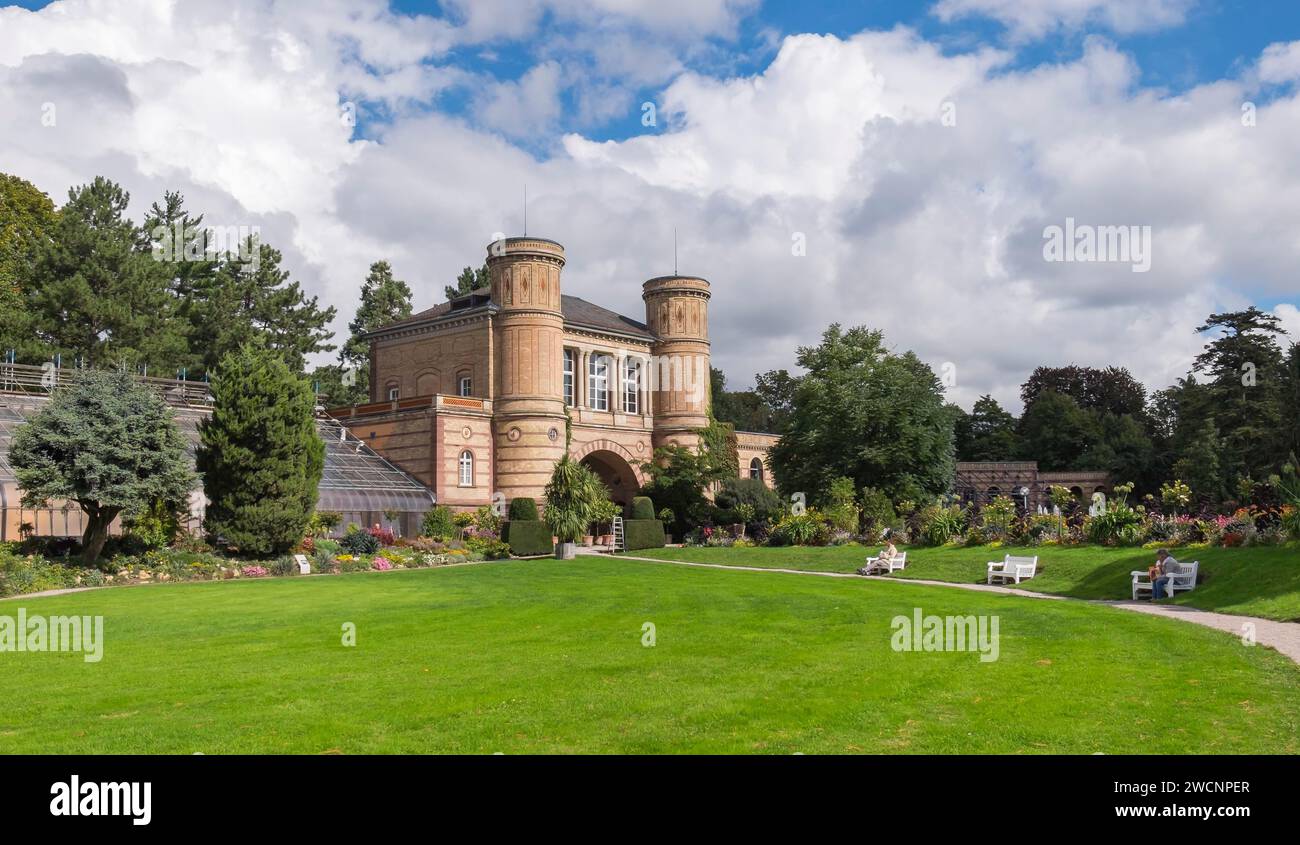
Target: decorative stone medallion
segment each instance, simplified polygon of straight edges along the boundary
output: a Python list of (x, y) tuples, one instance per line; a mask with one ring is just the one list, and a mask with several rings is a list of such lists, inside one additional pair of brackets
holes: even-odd
[(464, 426), (461, 431), (463, 439), (467, 441), (471, 438), (472, 434), (472, 430), (468, 426)]
[(522, 435), (521, 430), (517, 427), (513, 427), (508, 430), (507, 437), (511, 442), (518, 441)]
[(558, 439), (558, 430), (553, 427), (548, 430), (548, 438), (553, 442)]

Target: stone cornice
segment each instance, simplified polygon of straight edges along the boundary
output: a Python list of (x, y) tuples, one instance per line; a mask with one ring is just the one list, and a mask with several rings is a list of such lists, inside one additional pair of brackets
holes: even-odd
[(493, 302), (459, 312), (452, 312), (416, 322), (388, 328), (381, 328), (364, 335), (365, 339), (377, 341), (400, 339), (406, 337), (428, 334), (434, 331), (457, 327), (483, 321), (497, 314), (500, 310)]

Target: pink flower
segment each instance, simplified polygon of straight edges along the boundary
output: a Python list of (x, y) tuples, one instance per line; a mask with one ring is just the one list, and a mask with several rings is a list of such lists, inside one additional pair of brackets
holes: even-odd
[(385, 558), (381, 557), (375, 557), (372, 562), (372, 569), (379, 571), (385, 571), (393, 569), (393, 564)]
[(245, 577), (263, 577), (268, 574), (268, 570), (261, 566), (246, 566), (241, 569), (241, 574)]

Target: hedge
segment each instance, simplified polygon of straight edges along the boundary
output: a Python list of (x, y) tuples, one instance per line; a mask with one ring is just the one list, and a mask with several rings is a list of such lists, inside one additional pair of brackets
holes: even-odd
[(625, 548), (630, 551), (639, 549), (662, 548), (666, 542), (665, 531), (662, 521), (655, 519), (631, 519), (624, 521)]
[(514, 520), (503, 524), (501, 539), (510, 545), (512, 553), (518, 556), (526, 556), (548, 554), (552, 553), (554, 549), (550, 527), (544, 522), (537, 520)]
[(514, 521), (538, 521), (539, 517), (536, 503), (534, 499), (526, 497), (519, 497), (511, 500), (509, 510), (509, 520)]
[(652, 500), (648, 497), (642, 496), (632, 498), (630, 519), (635, 520), (654, 520), (656, 517)]

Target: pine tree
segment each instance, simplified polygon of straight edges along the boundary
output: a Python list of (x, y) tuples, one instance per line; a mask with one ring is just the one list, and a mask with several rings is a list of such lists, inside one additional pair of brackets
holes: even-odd
[(1281, 433), (1286, 424), (1283, 418), (1284, 355), (1277, 338), (1284, 334), (1279, 319), (1252, 306), (1244, 311), (1213, 314), (1197, 331), (1216, 333), (1196, 360), (1196, 369), (1206, 375), (1210, 400), (1209, 417), (1220, 436), (1220, 488), (1234, 490), (1238, 480), (1252, 478), (1258, 481), (1277, 471), (1286, 452), (1281, 449)]
[(70, 190), (68, 203), (60, 210), (50, 238), (36, 255), (31, 288), (24, 293), (38, 338), (50, 351), (77, 358), (84, 364), (136, 367), (143, 364), (158, 372), (170, 370), (187, 355), (184, 333), (175, 316), (175, 300), (169, 294), (164, 263), (153, 259), (145, 234), (125, 215), (130, 195), (113, 182), (97, 176), (90, 184)]
[(349, 324), (350, 337), (343, 346), (340, 355), (340, 368), (319, 368), (318, 375), (332, 405), (365, 403), (369, 398), (370, 343), (363, 335), (412, 315), (412, 292), (407, 283), (394, 277), (389, 262), (380, 260), (372, 264), (361, 289), (360, 302), (354, 318)]
[(210, 373), (225, 356), (247, 344), (255, 344), (278, 353), (295, 374), (302, 373), (307, 355), (336, 349), (328, 341), (334, 334), (327, 328), (337, 313), (333, 307), (319, 309), (317, 297), (308, 298), (288, 271), (281, 269), (282, 254), (251, 236), (240, 252), (255, 256), (255, 261), (224, 260), (217, 271), (196, 293), (202, 301), (195, 306), (194, 346), (202, 352), (204, 370)]
[(151, 250), (168, 259), (160, 263), (166, 286), (175, 303), (175, 314), (178, 330), (185, 335), (188, 352), (178, 364), (193, 376), (204, 370), (204, 351), (201, 347), (207, 340), (202, 331), (204, 321), (210, 316), (202, 310), (203, 301), (199, 294), (211, 287), (216, 273), (221, 265), (216, 256), (207, 252), (206, 231), (203, 224), (203, 215), (191, 216), (184, 206), (184, 197), (178, 192), (166, 191), (161, 203), (154, 202), (146, 216), (141, 230)]
[(486, 263), (476, 270), (471, 267), (465, 267), (457, 278), (456, 285), (445, 286), (444, 293), (449, 301), (468, 294), (478, 288), (490, 286), (490, 276)]
[(201, 424), (197, 465), (205, 480), (205, 491), (209, 499), (205, 529), (219, 544), (247, 555), (262, 557), (285, 553), (302, 538), (315, 506), (324, 463), (324, 446), (314, 423), (314, 398), (307, 382), (290, 371), (279, 352), (248, 345), (224, 357), (213, 381), (215, 405), (212, 417)]

